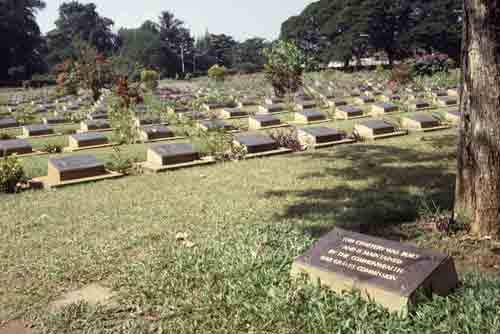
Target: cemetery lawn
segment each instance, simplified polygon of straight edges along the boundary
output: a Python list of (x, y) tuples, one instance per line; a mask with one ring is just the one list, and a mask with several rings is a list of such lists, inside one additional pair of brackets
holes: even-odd
[[(0, 195), (0, 326), (16, 319), (36, 333), (362, 333), (500, 333), (500, 308), (499, 247), (490, 240), (480, 241), (428, 232), (411, 223), (429, 214), (445, 212), (451, 209), (455, 175), (456, 129), (440, 132), (421, 134), (287, 155), (183, 170), (163, 174), (135, 176), (51, 191), (26, 192), (16, 195)], [(363, 301), (354, 294), (340, 296), (304, 283), (292, 281), (289, 276), (292, 260), (335, 226), (342, 226), (446, 251), (455, 257), (460, 270), (461, 286), (452, 296), (425, 301), (407, 318), (392, 315), (375, 305)], [(102, 304), (78, 303), (54, 310), (54, 306), (65, 293), (81, 289), (91, 284), (109, 287), (114, 296)]]

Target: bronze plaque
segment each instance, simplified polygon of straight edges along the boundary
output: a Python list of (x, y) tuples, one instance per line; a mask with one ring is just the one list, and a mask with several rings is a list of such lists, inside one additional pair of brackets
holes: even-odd
[(324, 284), (339, 292), (348, 288), (361, 290), (364, 295), (394, 311), (404, 310), (415, 301), (415, 292), (423, 287), (427, 292), (445, 295), (451, 292), (456, 286), (458, 280), (452, 259), (446, 254), (430, 250), (422, 249), (412, 246), (340, 229), (336, 229), (317, 242), (315, 246), (305, 254), (295, 259), (292, 274), (305, 273), (320, 281)]

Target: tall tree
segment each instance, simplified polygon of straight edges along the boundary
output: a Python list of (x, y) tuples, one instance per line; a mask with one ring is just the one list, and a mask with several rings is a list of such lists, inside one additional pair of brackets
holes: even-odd
[(100, 52), (108, 55), (116, 51), (119, 46), (119, 40), (116, 35), (112, 30), (114, 23), (111, 19), (100, 16), (94, 3), (83, 4), (76, 1), (72, 1), (61, 4), (59, 11), (59, 16), (55, 23), (57, 28), (47, 34), (48, 46), (51, 52), (48, 59), (52, 63), (59, 62), (70, 56), (74, 56), (75, 52), (71, 42), (76, 39), (82, 40), (89, 43), (93, 46)]
[[(192, 57), (186, 58), (190, 55), (192, 55), (194, 47), (194, 39), (191, 35), (190, 31), (184, 26), (184, 22), (176, 18), (173, 13), (167, 11), (163, 11), (159, 19), (159, 27), (162, 50), (165, 57), (165, 66), (168, 70), (168, 75), (172, 76), (178, 73), (186, 73), (186, 61)], [(188, 67), (192, 69), (192, 65)]]
[[(38, 25), (37, 25), (35, 16), (37, 12), (45, 7), (45, 2), (40, 0), (1, 0), (0, 5), (0, 46), (0, 80), (24, 78), (41, 69), (42, 65), (41, 52), (44, 42)], [(19, 77), (9, 76), (9, 72)]]
[(500, 4), (498, 0), (464, 0), (464, 20), (462, 58), (461, 118), (458, 153), (458, 166), (456, 192), (456, 212), (463, 214), (470, 219), (473, 232), (485, 235), (499, 234), (500, 230)]

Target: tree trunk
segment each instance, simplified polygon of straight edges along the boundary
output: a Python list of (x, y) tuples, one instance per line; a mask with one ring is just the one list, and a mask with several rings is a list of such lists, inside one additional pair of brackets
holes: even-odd
[(464, 22), (462, 56), (462, 85), (460, 101), (462, 114), (459, 132), (458, 164), (455, 211), (457, 215), (466, 217), (470, 220), (472, 232), (481, 235), (497, 235), (500, 230), (500, 2), (496, 0), (464, 0)]

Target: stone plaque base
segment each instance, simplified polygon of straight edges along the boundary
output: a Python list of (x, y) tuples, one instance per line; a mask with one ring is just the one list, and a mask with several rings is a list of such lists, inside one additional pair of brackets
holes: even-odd
[(417, 301), (417, 294), (422, 291), (428, 295), (436, 294), (444, 297), (452, 292), (458, 285), (458, 279), (453, 260), (448, 255), (430, 250), (420, 249), (412, 246), (340, 229), (336, 229), (323, 238), (309, 251), (295, 259), (292, 266), (291, 274), (294, 278), (306, 274), (312, 282), (317, 282), (337, 292), (356, 290), (360, 292), (365, 299), (376, 302), (391, 311), (406, 314)]

